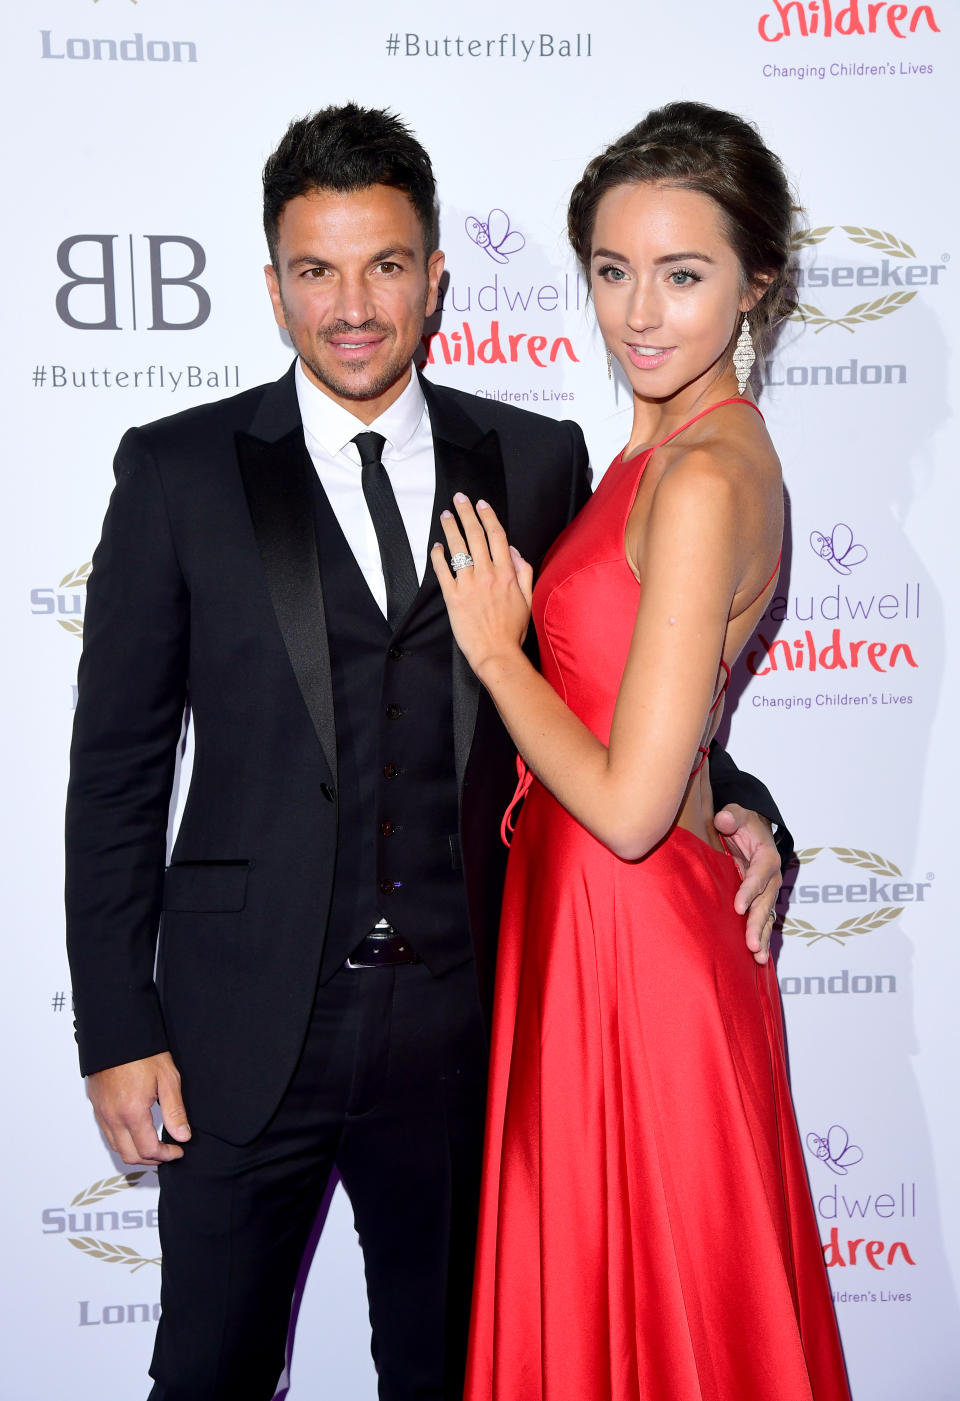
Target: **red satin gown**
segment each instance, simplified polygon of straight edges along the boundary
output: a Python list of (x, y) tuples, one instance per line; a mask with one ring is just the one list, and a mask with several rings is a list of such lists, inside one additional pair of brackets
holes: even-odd
[[(781, 1010), (773, 963), (758, 967), (745, 945), (744, 920), (732, 907), (740, 877), (732, 859), (680, 827), (640, 862), (616, 858), (534, 779), (521, 812), (510, 852), (499, 947), (483, 1186), (466, 1401), (848, 1401), (849, 1393), (786, 1074)], [(553, 548), (535, 590), (533, 610), (545, 676), (573, 711), (607, 744), (617, 692), (632, 636), (640, 588), (624, 557), (624, 529), (650, 450), (626, 461), (616, 459), (592, 498)]]

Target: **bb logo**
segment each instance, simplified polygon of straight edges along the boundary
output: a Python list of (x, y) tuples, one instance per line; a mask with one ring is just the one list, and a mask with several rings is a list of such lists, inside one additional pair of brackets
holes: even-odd
[(821, 226), (797, 232), (792, 242), (796, 253), (819, 246), (839, 230), (854, 244), (871, 249), (883, 255), (879, 261), (859, 264), (816, 262), (795, 268), (794, 282), (801, 295), (808, 289), (849, 288), (879, 289), (882, 295), (858, 302), (836, 315), (812, 301), (800, 300), (790, 318), (808, 324), (818, 335), (829, 328), (841, 328), (852, 334), (860, 325), (881, 320), (906, 306), (916, 296), (918, 287), (939, 286), (945, 263), (930, 265), (916, 261), (915, 249), (889, 232), (860, 226)]
[(826, 1135), (822, 1136), (815, 1133), (809, 1133), (806, 1138), (808, 1150), (821, 1162), (837, 1175), (843, 1176), (847, 1175), (849, 1168), (861, 1162), (864, 1156), (861, 1147), (851, 1144), (846, 1129), (839, 1125), (833, 1125), (827, 1131)]
[(33, 613), (37, 615), (57, 616), (59, 625), (74, 636), (83, 637), (82, 617), (85, 603), (85, 588), (92, 566), (89, 561), (62, 578), (57, 588), (39, 588), (31, 590), (30, 597)]
[[(138, 272), (134, 236), (128, 235), (129, 259), (123, 261), (123, 271), (114, 246), (119, 234), (75, 234), (62, 241), (57, 250), (57, 264), (69, 280), (59, 287), (56, 297), (56, 313), (65, 324), (76, 330), (124, 330), (118, 318), (118, 292), (122, 286), (129, 300), (131, 329), (137, 330), (137, 295), (144, 273)], [(151, 313), (150, 331), (190, 331), (206, 323), (211, 313), (211, 297), (198, 280), (206, 265), (206, 253), (201, 244), (189, 236), (143, 234), (148, 250), (147, 280)], [(176, 319), (167, 303), (172, 297), (176, 302)], [(178, 263), (176, 270), (170, 268), (171, 261)]]
[(502, 265), (508, 263), (509, 257), (525, 248), (525, 238), (519, 231), (511, 230), (509, 217), (502, 209), (492, 208), (484, 222), (472, 216), (466, 219), (465, 226), (468, 237), (492, 259)]
[(810, 544), (815, 553), (829, 564), (838, 574), (849, 575), (852, 571), (852, 567), (863, 562), (869, 555), (864, 546), (854, 543), (852, 530), (845, 523), (837, 523), (829, 536), (817, 531), (812, 532), (809, 538)]
[[(783, 922), (783, 935), (801, 938), (810, 948), (825, 939), (843, 946), (849, 939), (876, 931), (901, 916), (907, 904), (923, 903), (933, 879), (930, 873), (925, 881), (907, 881), (896, 864), (876, 853), (858, 849), (831, 846), (800, 849), (796, 853), (796, 861), (801, 868), (823, 859), (831, 859), (841, 867), (854, 867), (869, 875), (869, 879), (836, 879), (820, 883), (801, 881), (787, 887), (788, 911)], [(872, 906), (836, 922), (829, 917), (835, 912), (826, 910), (816, 924), (795, 914), (796, 907), (809, 906)], [(851, 872), (835, 869), (834, 877), (847, 877)], [(818, 924), (831, 924), (831, 928), (819, 928)]]

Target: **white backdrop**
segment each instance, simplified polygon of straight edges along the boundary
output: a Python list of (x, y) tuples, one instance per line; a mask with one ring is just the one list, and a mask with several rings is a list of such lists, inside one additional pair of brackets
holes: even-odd
[[(943, 1401), (960, 1396), (955, 992), (960, 974), (950, 882), (956, 738), (955, 532), (957, 436), (947, 389), (957, 313), (955, 251), (956, 6), (949, 4), (681, 0), (594, 9), (571, 1), (490, 3), (454, 21), (449, 4), (375, 1), (342, 14), (303, 0), (40, 0), (5, 12), (3, 52), (7, 188), (4, 381), (9, 425), (2, 562), (14, 664), (6, 667), (6, 975), (1, 988), (6, 1144), (0, 1175), (4, 1277), (1, 1401), (143, 1396), (159, 1287), (153, 1177), (129, 1178), (98, 1137), (76, 1073), (61, 911), (61, 816), (87, 568), (111, 486), (111, 454), (124, 428), (278, 375), (290, 361), (263, 292), (259, 168), (291, 117), (348, 98), (401, 111), (434, 155), (450, 281), (428, 372), (441, 381), (580, 421), (599, 473), (623, 442), (630, 422), (626, 387), (609, 383), (581, 283), (562, 237), (566, 196), (587, 159), (654, 104), (694, 96), (752, 117), (791, 170), (812, 232), (800, 250), (806, 321), (787, 324), (763, 377), (760, 401), (781, 451), (790, 500), (790, 540), (778, 593), (735, 677), (729, 744), (738, 761), (770, 781), (802, 852), (779, 957), (798, 1110), (856, 1401)], [(337, 1193), (303, 1300), (289, 1397), (374, 1398), (359, 1258), (344, 1197)], [(471, 220), (489, 224), (491, 247), (477, 244)]]

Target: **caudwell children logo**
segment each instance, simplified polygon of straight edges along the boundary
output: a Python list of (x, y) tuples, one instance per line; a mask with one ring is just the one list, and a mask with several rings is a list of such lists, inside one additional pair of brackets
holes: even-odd
[(884, 590), (856, 587), (851, 572), (869, 557), (866, 547), (855, 540), (851, 526), (839, 521), (827, 532), (815, 528), (808, 537), (811, 548), (839, 578), (833, 590), (807, 594), (775, 594), (760, 623), (752, 645), (746, 649), (745, 660), (748, 672), (755, 678), (769, 678), (768, 686), (792, 673), (825, 671), (834, 673), (832, 681), (841, 679), (836, 673), (857, 673), (862, 680), (897, 671), (902, 677), (919, 671), (921, 661), (913, 642), (906, 640), (921, 617), (920, 584), (909, 580)]
[[(462, 221), (469, 242), (498, 267), (494, 269), (471, 249), (460, 264), (466, 276), (460, 281), (455, 267), (440, 299), (441, 327), (423, 340), (427, 364), (507, 366), (516, 365), (543, 370), (555, 365), (580, 362), (570, 336), (562, 333), (565, 313), (579, 312), (585, 302), (585, 287), (578, 272), (552, 273), (548, 280), (541, 280), (536, 267), (530, 273), (531, 249), (524, 234), (512, 226), (510, 215), (500, 207), (491, 208), (485, 219), (471, 213)], [(483, 281), (472, 280), (478, 265), (487, 267)], [(526, 250), (525, 256), (507, 270), (511, 260)]]
[(862, 1149), (857, 1145), (851, 1143), (846, 1129), (839, 1125), (832, 1125), (824, 1135), (808, 1132), (806, 1140), (808, 1149), (836, 1175), (846, 1176), (850, 1168), (861, 1162), (863, 1158)]
[(509, 216), (501, 208), (492, 208), (489, 213), (485, 222), (471, 215), (466, 219), (465, 226), (468, 237), (494, 261), (500, 264), (506, 264), (511, 256), (525, 248), (525, 239), (522, 233), (511, 229)]
[[(917, 1262), (905, 1236), (917, 1216), (917, 1185), (915, 1181), (886, 1184), (884, 1191), (865, 1190), (859, 1172), (856, 1186), (838, 1183), (817, 1197), (818, 1183), (811, 1177), (817, 1215), (822, 1223), (834, 1222), (829, 1228), (829, 1236), (822, 1247), (827, 1268), (867, 1267), (879, 1272), (898, 1264), (915, 1267)], [(806, 1148), (812, 1158), (836, 1178), (845, 1178), (865, 1160), (862, 1148), (851, 1141), (848, 1130), (840, 1124), (833, 1124), (823, 1133), (811, 1132), (806, 1135)], [(910, 1294), (889, 1294), (885, 1288), (871, 1298), (871, 1302), (910, 1301)], [(880, 1230), (884, 1230), (884, 1239), (867, 1239)], [(846, 1295), (834, 1295), (838, 1302), (845, 1302)], [(879, 1223), (895, 1223), (885, 1227)]]
[(850, 575), (853, 567), (863, 562), (869, 555), (863, 544), (854, 543), (853, 533), (850, 527), (844, 523), (836, 523), (829, 535), (816, 531), (811, 532), (809, 540), (813, 552), (829, 564), (834, 571), (842, 575)]
[(896, 3), (892, 0), (854, 0), (842, 7), (828, 0), (774, 0), (773, 8), (758, 18), (758, 32), (761, 39), (770, 44), (793, 38), (821, 37), (825, 39), (880, 34), (906, 39), (918, 32), (925, 34), (941, 32), (932, 5)]

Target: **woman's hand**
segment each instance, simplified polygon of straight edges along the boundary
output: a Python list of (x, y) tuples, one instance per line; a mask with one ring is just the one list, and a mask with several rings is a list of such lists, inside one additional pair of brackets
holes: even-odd
[(475, 511), (465, 494), (459, 493), (453, 498), (460, 524), (450, 511), (443, 511), (441, 521), (450, 555), (467, 554), (474, 563), (462, 565), (455, 573), (445, 559), (443, 545), (435, 544), (430, 556), (440, 584), (456, 640), (474, 672), (483, 680), (483, 673), (493, 666), (517, 661), (529, 621), (532, 596), (533, 570), (514, 547), (509, 546), (505, 532), (491, 506), (480, 500)]

